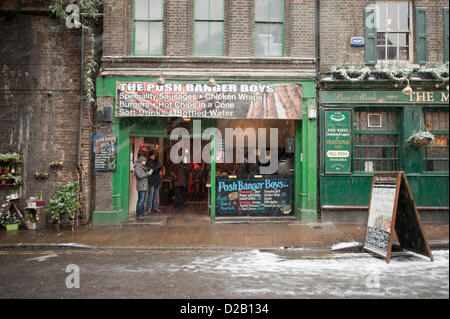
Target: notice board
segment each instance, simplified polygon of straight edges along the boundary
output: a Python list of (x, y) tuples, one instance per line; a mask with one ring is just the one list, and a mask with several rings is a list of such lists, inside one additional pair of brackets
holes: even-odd
[(324, 112), (324, 158), (325, 174), (347, 174), (351, 173), (351, 128), (352, 130), (351, 110), (345, 109), (326, 109)]
[(94, 164), (94, 169), (98, 171), (114, 171), (116, 167), (116, 137), (111, 135), (107, 135), (103, 136), (94, 136), (93, 139)]
[(257, 216), (280, 215), (282, 216), (293, 215), (293, 204), (292, 200), (293, 188), (293, 182), (292, 178), (286, 177), (269, 176), (258, 178), (241, 178), (217, 177), (217, 194), (216, 199), (217, 203), (217, 216), (228, 216), (232, 215), (239, 216), (244, 216), (248, 215)]
[(433, 258), (421, 224), (419, 215), (406, 176), (403, 172), (391, 172), (389, 173), (375, 173), (373, 177), (368, 216), (364, 239), (364, 250), (371, 252), (386, 259), (387, 264), (391, 258), (392, 239), (395, 232), (401, 248), (408, 250), (427, 256), (433, 261)]

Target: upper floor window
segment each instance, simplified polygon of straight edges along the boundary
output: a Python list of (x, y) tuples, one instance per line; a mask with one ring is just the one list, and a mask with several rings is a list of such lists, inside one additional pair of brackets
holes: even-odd
[(194, 19), (195, 23), (194, 28), (194, 51), (196, 55), (212, 55), (219, 56), (224, 54), (223, 36), (224, 28), (224, 0), (195, 0), (194, 9)]
[(164, 0), (134, 0), (134, 45), (133, 47), (135, 55), (163, 55), (163, 10)]
[(283, 56), (284, 54), (283, 42), (284, 32), (284, 1), (276, 0), (255, 0), (255, 56)]
[(407, 1), (377, 1), (376, 5), (377, 13), (377, 48), (378, 60), (391, 61), (409, 61), (412, 50), (411, 43), (411, 24), (410, 3)]

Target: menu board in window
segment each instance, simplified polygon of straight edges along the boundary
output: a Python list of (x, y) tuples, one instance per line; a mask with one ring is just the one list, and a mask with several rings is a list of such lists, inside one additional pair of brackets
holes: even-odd
[(293, 204), (292, 200), (293, 186), (292, 178), (287, 178), (275, 176), (264, 177), (260, 178), (231, 178), (217, 177), (217, 216), (229, 215), (244, 216), (249, 215), (256, 216), (279, 215), (284, 216), (293, 215)]
[(94, 169), (98, 171), (114, 171), (116, 167), (116, 137), (111, 135), (106, 135), (102, 136), (94, 136), (93, 139), (94, 164)]

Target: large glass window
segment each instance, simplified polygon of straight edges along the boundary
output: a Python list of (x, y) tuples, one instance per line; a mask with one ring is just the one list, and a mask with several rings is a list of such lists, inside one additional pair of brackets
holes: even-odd
[(412, 48), (410, 38), (411, 26), (410, 1), (377, 1), (376, 5), (377, 11), (377, 40), (378, 60), (393, 61), (409, 61)]
[(223, 55), (224, 8), (224, 4), (223, 0), (196, 0), (194, 7), (194, 17), (195, 21), (194, 32), (194, 39), (195, 43), (194, 48), (196, 55), (208, 55), (219, 56)]
[(397, 120), (397, 116), (396, 112), (375, 111), (363, 110), (356, 110), (354, 116), (354, 137), (353, 157), (354, 161), (353, 170), (356, 172), (395, 171), (399, 170), (399, 137)]
[(276, 0), (255, 0), (255, 56), (283, 56), (284, 54), (283, 44), (284, 24), (284, 1)]
[(163, 55), (163, 0), (135, 0), (134, 5), (134, 55)]
[(449, 168), (449, 152), (448, 143), (449, 121), (449, 112), (447, 111), (426, 110), (422, 113), (423, 121), (427, 130), (433, 134), (435, 138), (434, 144), (423, 148), (423, 170), (427, 172), (448, 172)]

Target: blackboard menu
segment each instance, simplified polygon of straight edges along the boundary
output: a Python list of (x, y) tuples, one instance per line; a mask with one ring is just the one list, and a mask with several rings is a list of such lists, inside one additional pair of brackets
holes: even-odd
[(217, 216), (232, 215), (240, 216), (253, 215), (258, 216), (279, 215), (283, 216), (288, 215), (293, 215), (293, 206), (292, 202), (293, 184), (292, 178), (283, 178), (274, 176), (250, 179), (244, 178), (239, 178), (217, 177)]
[(106, 135), (104, 136), (94, 136), (93, 139), (94, 164), (94, 169), (98, 171), (111, 171), (115, 170), (116, 166), (116, 136)]

